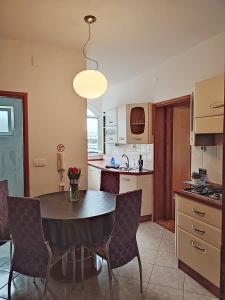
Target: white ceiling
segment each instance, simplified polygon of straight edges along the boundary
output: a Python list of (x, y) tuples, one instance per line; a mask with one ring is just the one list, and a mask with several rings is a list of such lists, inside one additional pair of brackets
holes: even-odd
[(88, 49), (92, 56), (99, 61), (100, 69), (115, 83), (135, 76), (154, 66), (158, 65), (164, 61), (225, 30), (225, 0), (105, 0), (0, 0), (0, 37), (26, 40), (64, 47), (81, 48), (87, 37), (88, 32), (87, 24), (83, 22), (83, 17), (88, 14), (94, 14), (97, 18), (97, 22), (92, 25), (92, 42)]

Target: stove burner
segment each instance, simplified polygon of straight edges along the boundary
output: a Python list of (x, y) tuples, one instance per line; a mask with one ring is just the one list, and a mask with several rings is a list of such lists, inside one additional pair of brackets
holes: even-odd
[(189, 188), (184, 189), (186, 190), (186, 191), (197, 194), (204, 196), (209, 197), (216, 200), (222, 200), (222, 188), (220, 188), (212, 186), (193, 186)]

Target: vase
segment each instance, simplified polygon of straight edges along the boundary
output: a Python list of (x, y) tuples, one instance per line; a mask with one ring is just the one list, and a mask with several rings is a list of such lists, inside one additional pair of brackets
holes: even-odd
[(78, 201), (79, 199), (79, 179), (70, 179), (70, 186), (69, 190), (70, 194), (70, 201)]

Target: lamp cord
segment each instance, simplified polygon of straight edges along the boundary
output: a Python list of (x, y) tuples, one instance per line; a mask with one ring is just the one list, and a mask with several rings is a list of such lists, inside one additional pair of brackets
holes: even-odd
[(90, 61), (95, 62), (96, 66), (95, 70), (98, 70), (98, 62), (96, 60), (92, 59), (86, 55), (86, 47), (89, 41), (90, 41), (91, 33), (90, 27), (90, 23), (88, 23), (88, 30), (89, 28), (88, 33), (88, 38), (83, 47), (83, 54), (86, 59)]

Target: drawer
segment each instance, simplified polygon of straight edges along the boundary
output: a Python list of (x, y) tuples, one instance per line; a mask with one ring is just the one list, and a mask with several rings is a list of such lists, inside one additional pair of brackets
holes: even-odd
[(177, 219), (177, 225), (181, 228), (209, 243), (213, 245), (218, 248), (222, 247), (221, 246), (221, 230), (215, 227), (191, 217), (181, 212), (178, 212)]
[(222, 215), (221, 210), (206, 205), (189, 199), (181, 196), (180, 195), (176, 195), (177, 202), (177, 206), (178, 210), (186, 214), (206, 223), (214, 226), (220, 229), (221, 229), (222, 217)]
[(220, 283), (220, 250), (217, 248), (209, 244), (189, 233), (179, 228), (178, 227), (177, 236), (177, 253), (179, 259), (208, 280), (218, 287), (219, 287)]
[(219, 115), (221, 116), (216, 116), (199, 118), (195, 118), (195, 133), (198, 134), (202, 134), (219, 133), (223, 133), (223, 119), (224, 119), (223, 115)]
[(120, 193), (123, 193), (135, 190), (137, 189), (137, 176), (129, 175), (120, 175)]

